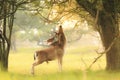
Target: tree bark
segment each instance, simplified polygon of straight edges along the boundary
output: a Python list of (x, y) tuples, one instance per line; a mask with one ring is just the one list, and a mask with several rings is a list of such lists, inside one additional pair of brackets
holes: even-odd
[(1, 64), (0, 65), (1, 71), (7, 71), (8, 69), (8, 56), (2, 55), (1, 60)]
[(116, 38), (117, 36), (117, 38), (114, 44), (111, 48), (106, 54), (106, 64), (107, 62), (106, 67), (106, 69), (109, 70), (120, 70), (120, 42), (119, 29), (118, 22), (116, 18), (117, 18), (117, 15), (109, 12), (109, 13), (100, 12), (99, 18), (99, 22), (101, 31), (101, 37), (103, 44), (103, 45), (105, 48), (106, 49), (108, 48), (113, 41), (115, 37)]
[[(106, 49), (108, 48), (113, 41), (115, 37), (116, 39), (117, 36), (117, 39), (115, 41), (115, 42), (111, 48), (106, 54), (106, 69), (109, 70), (120, 70), (120, 36), (117, 35), (120, 35), (119, 33), (118, 18), (117, 20), (118, 16), (119, 15), (117, 15), (119, 11), (117, 10), (117, 6), (120, 5), (119, 0), (102, 0), (102, 8), (99, 13), (98, 20), (98, 24), (101, 25), (97, 27), (100, 29), (100, 33), (101, 39), (103, 43), (103, 45), (105, 48)], [(95, 18), (95, 17), (97, 10), (94, 5), (91, 5), (94, 3), (91, 3), (87, 0), (76, 0), (79, 5), (83, 7), (86, 11), (90, 13), (91, 16)], [(97, 4), (96, 1), (95, 4)]]

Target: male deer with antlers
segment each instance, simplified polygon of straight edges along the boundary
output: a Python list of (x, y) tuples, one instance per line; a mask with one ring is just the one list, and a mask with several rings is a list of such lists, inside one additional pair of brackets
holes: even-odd
[(31, 73), (34, 74), (34, 67), (44, 62), (47, 62), (48, 64), (48, 62), (53, 60), (58, 59), (59, 72), (60, 71), (62, 71), (62, 61), (64, 53), (64, 48), (66, 43), (66, 39), (63, 31), (62, 26), (59, 26), (59, 28), (58, 32), (55, 32), (55, 36), (52, 38), (47, 40), (48, 43), (51, 43), (49, 47), (45, 49), (36, 51), (35, 55), (34, 53), (34, 58), (35, 62), (32, 64), (32, 68)]

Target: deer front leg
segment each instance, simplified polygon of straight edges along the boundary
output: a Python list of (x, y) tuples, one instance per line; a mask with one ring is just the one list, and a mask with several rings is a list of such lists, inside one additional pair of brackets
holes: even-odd
[(58, 58), (58, 60), (59, 72), (62, 72), (62, 58)]

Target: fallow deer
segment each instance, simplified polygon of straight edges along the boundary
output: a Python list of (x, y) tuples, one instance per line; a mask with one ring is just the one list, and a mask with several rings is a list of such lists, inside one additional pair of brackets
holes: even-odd
[(66, 39), (63, 31), (62, 26), (59, 26), (59, 31), (57, 32), (56, 33), (54, 37), (50, 39), (47, 40), (47, 42), (51, 42), (51, 43), (49, 47), (45, 49), (36, 51), (34, 55), (35, 62), (32, 64), (32, 68), (31, 73), (34, 74), (34, 67), (44, 62), (47, 62), (48, 64), (48, 62), (53, 60), (58, 59), (59, 72), (60, 71), (62, 71), (62, 61), (64, 53), (64, 48), (66, 43)]

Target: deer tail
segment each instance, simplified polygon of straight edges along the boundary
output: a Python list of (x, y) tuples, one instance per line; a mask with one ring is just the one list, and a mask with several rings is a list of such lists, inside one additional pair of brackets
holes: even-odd
[(36, 52), (34, 55), (34, 60), (36, 60), (36, 58), (38, 55)]
[(35, 53), (34, 55), (34, 60), (36, 60)]

